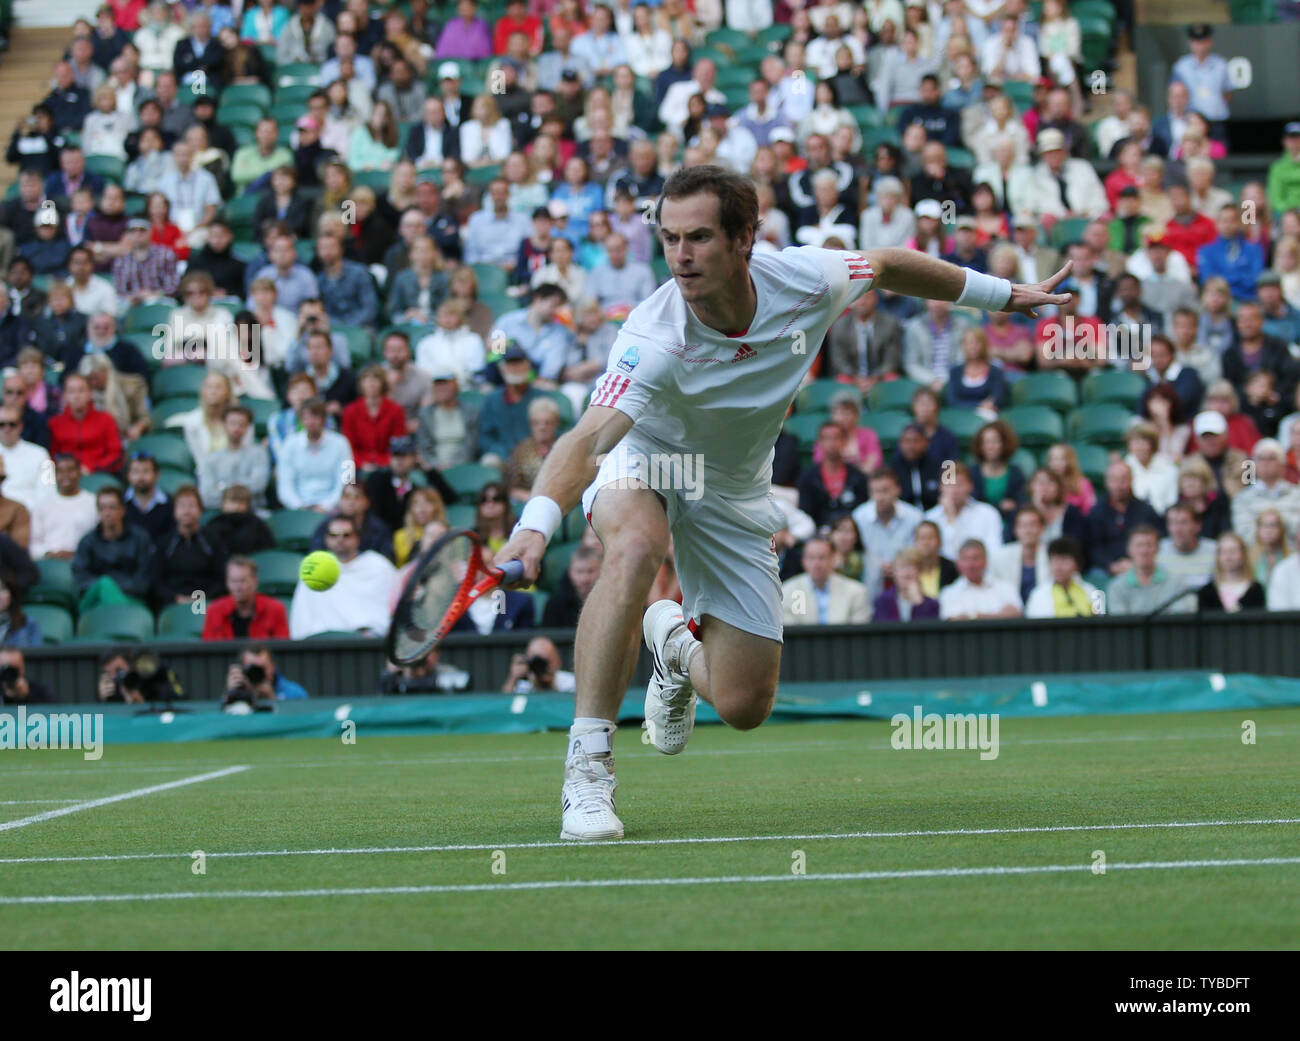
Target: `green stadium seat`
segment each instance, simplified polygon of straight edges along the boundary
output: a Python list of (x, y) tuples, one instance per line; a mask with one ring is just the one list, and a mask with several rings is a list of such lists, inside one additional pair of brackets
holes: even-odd
[(240, 398), (239, 403), (250, 410), (253, 416), (255, 431), (259, 436), (264, 436), (270, 419), (282, 409), (279, 401), (253, 398)]
[(1053, 227), (1050, 236), (1051, 245), (1058, 249), (1063, 249), (1071, 242), (1079, 240), (1091, 219), (1084, 217), (1076, 217), (1074, 218), (1063, 218), (1057, 221)]
[(867, 412), (862, 418), (861, 425), (868, 427), (875, 431), (881, 443), (884, 453), (887, 457), (896, 446), (903, 429), (914, 421), (910, 413), (896, 410)]
[(125, 329), (130, 332), (150, 332), (158, 325), (166, 325), (176, 305), (168, 303), (135, 304), (128, 311), (125, 318)]
[(70, 613), (76, 613), (79, 597), (73, 577), (71, 560), (52, 558), (44, 558), (35, 562), (39, 575), (38, 582), (25, 594), (25, 607), (39, 604), (60, 606)]
[(1134, 409), (1148, 385), (1147, 379), (1139, 373), (1119, 370), (1094, 370), (1085, 377), (1082, 386), (1083, 401), (1088, 405), (1114, 403), (1123, 405), (1130, 409)]
[(836, 395), (845, 391), (855, 395), (861, 402), (861, 397), (855, 386), (834, 380), (820, 379), (805, 386), (800, 390), (796, 398), (796, 410), (800, 412), (829, 410), (830, 400)]
[(1012, 385), (1012, 401), (1014, 405), (1041, 405), (1054, 408), (1063, 413), (1067, 413), (1078, 405), (1078, 389), (1073, 379), (1063, 371), (1028, 374)]
[(190, 603), (173, 603), (163, 607), (157, 618), (157, 636), (175, 639), (201, 639), (205, 617), (202, 613), (195, 613)]
[(868, 394), (868, 405), (873, 410), (885, 410), (896, 409), (905, 411), (910, 410), (912, 394), (922, 385), (910, 379), (897, 379), (877, 383)]
[(1136, 415), (1129, 409), (1119, 404), (1088, 404), (1072, 413), (1070, 418), (1071, 440), (1095, 443), (1116, 450), (1122, 449), (1128, 427), (1135, 421)]
[(508, 286), (508, 277), (503, 268), (493, 264), (478, 263), (470, 265), (476, 277), (480, 295), (491, 293), (503, 293)]
[(264, 111), (270, 107), (272, 99), (271, 91), (264, 84), (232, 84), (221, 91), (218, 106), (218, 122), (220, 122), (222, 112), (229, 108), (239, 106), (248, 106), (260, 108)]
[(484, 166), (468, 169), (465, 174), (466, 185), (476, 186), (486, 188), (492, 180), (501, 175), (502, 163), (492, 163)]
[(502, 479), (501, 473), (494, 467), (476, 463), (466, 463), (451, 467), (443, 471), (443, 476), (458, 495), (467, 498), (475, 497), (483, 486), (489, 483), (498, 482)]
[(757, 74), (752, 67), (746, 67), (738, 63), (734, 63), (719, 67), (716, 82), (719, 89), (725, 91), (729, 88), (742, 88), (747, 92), (748, 87)]
[(298, 573), (303, 554), (295, 552), (277, 549), (260, 551), (251, 556), (257, 562), (259, 571), (259, 591), (267, 595), (276, 596), (292, 596), (298, 583)]
[(901, 145), (901, 133), (894, 126), (876, 126), (862, 128), (863, 148), (865, 152), (869, 152), (880, 144), (891, 144), (897, 146)]
[(390, 171), (382, 170), (360, 170), (353, 175), (353, 185), (369, 187), (379, 195), (387, 191), (392, 175)]
[(96, 472), (80, 477), (80, 489), (89, 492), (93, 495), (103, 488), (108, 487), (122, 487), (122, 482), (112, 474), (100, 472)]
[(751, 44), (735, 48), (733, 55), (734, 62), (739, 66), (745, 68), (751, 81), (758, 76), (757, 70), (762, 60), (771, 53), (765, 45), (757, 44)]
[(266, 114), (264, 109), (253, 105), (232, 105), (218, 111), (217, 120), (219, 125), (230, 127), (240, 126), (255, 127)]
[(975, 164), (975, 158), (974, 153), (967, 149), (953, 146), (947, 149), (947, 155), (949, 166), (953, 168), (971, 170)]
[(120, 159), (114, 156), (104, 155), (89, 155), (84, 158), (86, 171), (119, 185), (123, 183), (125, 172), (125, 163)]
[(873, 104), (860, 104), (847, 107), (847, 111), (861, 129), (880, 127), (884, 126), (884, 117), (877, 106)]
[(170, 496), (174, 496), (179, 489), (186, 486), (198, 485), (194, 470), (182, 470), (168, 466), (164, 466), (159, 470), (158, 486)]
[(541, 572), (537, 583), (537, 587), (548, 593), (554, 592), (557, 584), (567, 569), (568, 563), (579, 543), (575, 541), (552, 545), (545, 554)]
[(275, 540), (277, 548), (305, 553), (309, 550), (311, 541), (323, 518), (322, 514), (312, 510), (286, 510), (272, 512), (267, 521)]
[(306, 108), (306, 101), (321, 88), (311, 83), (290, 83), (279, 87), (275, 93), (272, 108), (284, 105), (297, 105), (300, 115)]
[(477, 513), (474, 503), (459, 503), (446, 508), (449, 526), (454, 529), (473, 529)]
[(784, 430), (794, 436), (802, 448), (810, 449), (815, 444), (820, 427), (825, 423), (830, 421), (829, 411), (809, 411), (807, 412), (798, 412), (787, 418), (784, 424)]
[(536, 588), (532, 593), (534, 612), (534, 625), (539, 628), (542, 627), (545, 608), (551, 594)]
[(987, 420), (971, 409), (950, 408), (941, 410), (939, 416), (939, 423), (953, 432), (963, 449), (968, 449), (972, 447), (974, 437), (982, 427), (986, 425)]
[(1039, 466), (1038, 461), (1032, 452), (1028, 448), (1020, 447), (1013, 455), (1010, 462), (1019, 468), (1027, 480)]
[(792, 35), (794, 29), (788, 24), (774, 24), (758, 32), (756, 38), (758, 42), (768, 45), (782, 43)]
[(735, 47), (750, 45), (750, 37), (742, 31), (728, 27), (722, 27), (706, 33), (705, 41), (708, 46), (730, 48), (734, 50)]
[(170, 434), (147, 434), (126, 445), (128, 455), (137, 452), (148, 452), (152, 454), (160, 467), (167, 467), (191, 473), (195, 471), (195, 462), (183, 437), (177, 437)]
[(333, 331), (343, 335), (348, 343), (349, 351), (354, 367), (359, 367), (373, 360), (371, 331), (361, 327), (336, 324), (332, 326)]
[(143, 642), (152, 640), (155, 634), (154, 616), (147, 608), (134, 604), (101, 604), (82, 614), (77, 623), (77, 637), (101, 639), (105, 642), (120, 641)]
[(290, 84), (314, 83), (320, 67), (314, 63), (288, 63), (277, 68), (275, 74), (275, 81), (278, 87)]
[(151, 394), (154, 401), (161, 401), (173, 398), (197, 395), (208, 372), (206, 365), (190, 364), (161, 368), (154, 374), (151, 383)]
[(1018, 110), (1022, 111), (1031, 106), (1033, 101), (1033, 84), (1028, 82), (1008, 80), (1002, 84), (1002, 90), (1014, 104)]
[(28, 618), (36, 622), (40, 630), (42, 642), (47, 645), (57, 645), (69, 642), (74, 638), (75, 630), (73, 615), (65, 607), (51, 603), (38, 604), (29, 603), (24, 606), (23, 611)]
[(1089, 13), (1080, 13), (1072, 9), (1071, 13), (1078, 23), (1081, 35), (1085, 37), (1094, 36), (1108, 38), (1111, 34), (1113, 19), (1109, 19)]
[(1077, 455), (1082, 472), (1099, 488), (1104, 485), (1105, 473), (1110, 461), (1110, 452), (1101, 445), (1083, 442), (1077, 442), (1072, 445)]
[(305, 108), (305, 104), (301, 102), (278, 102), (271, 106), (267, 113), (270, 118), (274, 119), (279, 127), (292, 129), (297, 119), (301, 117)]
[(352, 639), (358, 638), (361, 634), (359, 632), (349, 631), (329, 630), (307, 636), (305, 639), (314, 641), (327, 640)]
[(562, 535), (564, 541), (577, 541), (581, 539), (587, 526), (588, 522), (580, 502), (562, 519)]
[(1025, 405), (1007, 409), (1000, 413), (1000, 418), (1010, 424), (1022, 444), (1028, 447), (1045, 447), (1063, 440), (1065, 435), (1064, 424), (1061, 417), (1054, 409), (1039, 405)]
[(180, 414), (191, 411), (199, 406), (199, 398), (195, 395), (188, 397), (176, 397), (155, 404), (151, 411), (151, 415), (155, 432), (159, 431), (166, 425), (167, 421)]

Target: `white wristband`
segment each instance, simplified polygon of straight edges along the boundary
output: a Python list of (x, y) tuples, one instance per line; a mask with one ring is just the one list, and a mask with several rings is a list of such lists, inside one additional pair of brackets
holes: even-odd
[(1010, 300), (1013, 284), (1008, 280), (980, 273), (969, 268), (965, 268), (965, 285), (962, 293), (955, 303), (959, 306), (969, 306), (988, 311), (1002, 311)]
[(525, 505), (521, 513), (520, 518), (512, 532), (512, 536), (521, 529), (538, 531), (548, 542), (562, 521), (563, 513), (556, 501), (544, 496), (534, 495)]

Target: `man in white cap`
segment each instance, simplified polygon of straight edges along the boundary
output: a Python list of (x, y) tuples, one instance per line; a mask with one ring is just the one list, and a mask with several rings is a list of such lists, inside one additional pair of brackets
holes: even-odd
[(454, 61), (444, 61), (438, 66), (439, 92), (443, 105), (445, 120), (452, 128), (458, 128), (463, 120), (469, 117), (469, 108), (461, 94), (461, 75), (459, 66)]
[[(1025, 200), (1025, 205), (1041, 218), (1050, 218), (1050, 222), (1067, 217), (1099, 217), (1108, 211), (1108, 203), (1103, 186), (1091, 164), (1084, 160), (1068, 157), (1064, 135), (1057, 129), (1046, 129), (1038, 135), (1037, 144), (1040, 160), (1033, 168)], [(1044, 226), (1050, 226), (1048, 220), (1043, 220)]]
[[(1190, 459), (1200, 458), (1208, 464), (1215, 477), (1217, 493), (1234, 498), (1246, 488), (1247, 460), (1245, 453), (1229, 444), (1227, 419), (1222, 413), (1210, 407), (1195, 416), (1193, 430), (1199, 452), (1186, 457)], [(1206, 398), (1212, 397), (1216, 388), (1212, 387)]]

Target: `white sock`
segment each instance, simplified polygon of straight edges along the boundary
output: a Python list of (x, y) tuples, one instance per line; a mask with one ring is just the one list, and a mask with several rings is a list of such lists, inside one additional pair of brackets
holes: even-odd
[(684, 629), (680, 634), (669, 640), (666, 650), (666, 654), (670, 670), (689, 683), (690, 677), (690, 665), (693, 655), (702, 647), (702, 643), (688, 630)]
[(571, 758), (576, 754), (584, 754), (593, 759), (606, 759), (612, 755), (612, 742), (617, 726), (614, 721), (590, 717), (576, 717), (570, 730), (567, 757)]

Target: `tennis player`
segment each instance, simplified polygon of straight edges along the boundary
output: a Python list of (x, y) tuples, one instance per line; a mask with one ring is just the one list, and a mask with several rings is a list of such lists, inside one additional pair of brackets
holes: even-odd
[[(752, 181), (718, 166), (690, 166), (667, 179), (655, 219), (672, 278), (629, 314), (584, 414), (550, 451), (515, 530), (494, 561), (520, 560), (529, 582), (537, 577), (548, 541), (566, 512), (579, 502), (605, 547), (601, 573), (579, 619), (575, 646), (576, 710), (568, 745), (562, 796), (562, 839), (611, 840), (625, 835), (615, 808), (616, 777), (612, 746), (618, 710), (637, 661), (641, 635), (653, 654), (654, 670), (645, 699), (645, 726), (656, 749), (670, 755), (683, 751), (694, 725), (697, 697), (705, 698), (728, 725), (747, 731), (760, 725), (773, 709), (782, 642), (782, 593), (773, 537), (785, 522), (770, 490), (773, 447), (789, 407), (831, 324), (862, 294), (873, 288), (989, 310), (1035, 314), (1035, 307), (1066, 303), (1070, 294), (1053, 294), (1070, 265), (1038, 285), (1017, 285), (898, 247), (852, 253), (807, 246), (753, 256), (759, 206)], [(662, 600), (644, 609), (651, 583), (665, 558), (671, 532), (684, 603)]]

